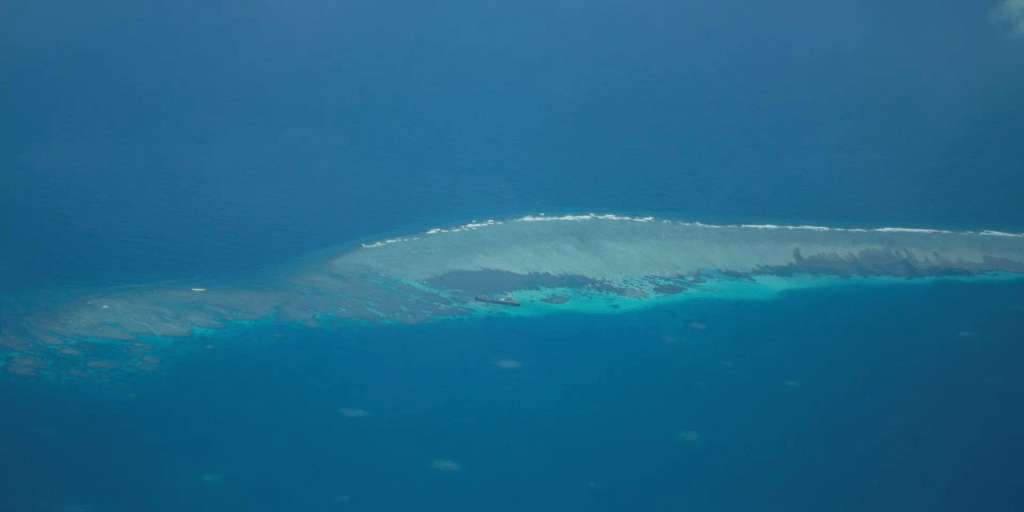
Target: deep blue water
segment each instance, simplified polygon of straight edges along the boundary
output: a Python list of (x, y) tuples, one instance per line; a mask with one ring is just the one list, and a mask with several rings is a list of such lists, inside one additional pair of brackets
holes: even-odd
[(3, 237), (15, 249), (1, 254), (4, 283), (33, 286), (42, 281), (118, 281), (263, 267), (347, 240), (480, 217), (540, 211), (651, 213), (690, 219), (1023, 230), (1021, 191), (1024, 55), (1022, 43), (985, 20), (991, 5), (967, 1), (826, 3), (790, 0), (767, 7), (758, 3), (627, 1), (304, 1), (281, 3), (112, 1), (100, 8), (65, 0), (13, 1), (0, 25), (6, 43), (0, 57), (2, 69)]
[[(133, 388), (134, 398), (103, 391), (39, 389), (37, 382), (5, 386), (3, 448), (5, 466), (3, 510), (55, 510), (67, 503), (89, 503), (96, 510), (457, 510), (824, 510), (1020, 510), (1024, 416), (1018, 406), (1024, 387), (1019, 371), (1024, 312), (1010, 307), (1021, 298), (1022, 284), (942, 284), (792, 293), (783, 300), (766, 302), (711, 302), (614, 317), (568, 315), (540, 320), (505, 319), (335, 331), (272, 329), (241, 334), (214, 350), (188, 358)], [(449, 474), (429, 469), (436, 458), (457, 460), (464, 470)], [(360, 407), (373, 413), (367, 418), (345, 418), (338, 407)], [(497, 358), (522, 361), (519, 370), (504, 370), (492, 364)], [(693, 430), (701, 436), (694, 442), (679, 441), (678, 432)], [(217, 483), (202, 482), (202, 474), (219, 474)], [(688, 327), (693, 320), (706, 324), (706, 331)]]
[[(1023, 230), (1024, 41), (985, 19), (993, 1), (738, 2), (617, 0), (256, 2), (12, 0), (0, 23), (0, 292), (251, 273), (330, 246), (493, 216), (542, 212), (615, 212), (697, 220)], [(0, 379), (0, 512), (149, 511), (519, 510), (602, 511), (1024, 510), (1021, 363), (1021, 284), (943, 284), (801, 293), (762, 303), (709, 302), (626, 315), (458, 322), (406, 327), (306, 330), (277, 326), (241, 332), (124, 390)], [(456, 460), (464, 470), (449, 474), (430, 469), (436, 458)], [(372, 416), (345, 419), (340, 407), (365, 408)], [(521, 360), (520, 370), (502, 370), (495, 359)], [(700, 433), (693, 443), (678, 440), (681, 430)]]

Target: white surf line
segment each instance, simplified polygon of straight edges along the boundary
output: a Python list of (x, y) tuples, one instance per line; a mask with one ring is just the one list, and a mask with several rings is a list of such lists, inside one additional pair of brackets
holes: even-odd
[[(891, 227), (873, 228), (844, 228), (808, 225), (742, 224), (710, 224), (697, 221), (690, 222), (662, 219), (661, 223), (677, 223), (684, 226), (692, 226), (715, 229), (799, 230), (829, 232), (933, 234), (944, 234), (1009, 237), (1014, 238), (1024, 238), (1024, 234), (1003, 232), (992, 230), (970, 231), (959, 232), (947, 230), (919, 228)], [(648, 222), (657, 221), (653, 216), (635, 217), (612, 214), (598, 214), (550, 216), (541, 213), (512, 219), (507, 222), (535, 222), (613, 220), (637, 222)], [(504, 224), (503, 221), (488, 220), (484, 222), (473, 221), (463, 225), (451, 228), (434, 228), (422, 234), (429, 235), (467, 231)], [(382, 240), (371, 244), (361, 244), (365, 248), (370, 248), (419, 239), (417, 236)]]

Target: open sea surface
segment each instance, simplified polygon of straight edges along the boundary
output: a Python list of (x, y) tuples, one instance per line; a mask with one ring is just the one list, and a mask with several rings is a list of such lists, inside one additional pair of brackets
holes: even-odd
[[(243, 283), (388, 238), (513, 216), (602, 213), (716, 223), (919, 228), (1024, 233), (1024, 8), (1019, 1), (732, 2), (620, 0), (254, 2), (9, 0), (0, 23), (0, 330), (23, 328), (38, 296), (53, 302), (99, 290), (147, 290), (173, 283)], [(855, 279), (827, 286), (733, 296), (644, 301), (627, 295), (603, 309), (513, 314), (498, 307), (485, 314), (404, 323), (355, 320), (304, 323), (281, 318), (244, 322), (165, 342), (157, 371), (112, 378), (100, 367), (79, 379), (15, 368), (11, 360), (50, 349), (0, 350), (0, 464), (0, 512), (504, 512), (611, 512), (1024, 511), (1024, 278), (992, 279)]]

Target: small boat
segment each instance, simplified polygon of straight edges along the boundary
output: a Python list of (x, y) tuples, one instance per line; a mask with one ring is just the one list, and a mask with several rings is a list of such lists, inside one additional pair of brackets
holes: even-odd
[(482, 295), (479, 295), (475, 297), (477, 301), (509, 306), (519, 306), (522, 304), (520, 302), (510, 297), (500, 298), (491, 297)]

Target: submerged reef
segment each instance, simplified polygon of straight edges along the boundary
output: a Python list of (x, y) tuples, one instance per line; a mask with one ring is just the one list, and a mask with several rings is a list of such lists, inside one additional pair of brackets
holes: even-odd
[(416, 323), (442, 318), (496, 313), (500, 306), (472, 300), (477, 295), (511, 294), (524, 301), (525, 315), (533, 308), (571, 308), (578, 297), (600, 297), (609, 302), (652, 302), (682, 297), (726, 280), (757, 288), (765, 278), (788, 279), (799, 277), (914, 279), (947, 276), (969, 277), (995, 274), (1024, 275), (1024, 236), (990, 231), (968, 232), (892, 228), (848, 229), (811, 226), (719, 225), (607, 215), (584, 215), (558, 217), (528, 216), (501, 222), (489, 221), (382, 241), (226, 286), (208, 286), (202, 283), (38, 292), (5, 298), (0, 307), (0, 364), (7, 375), (25, 378), (44, 376), (102, 380), (158, 370), (166, 355), (180, 350), (179, 340), (244, 322), (287, 322), (317, 327), (331, 322)]

